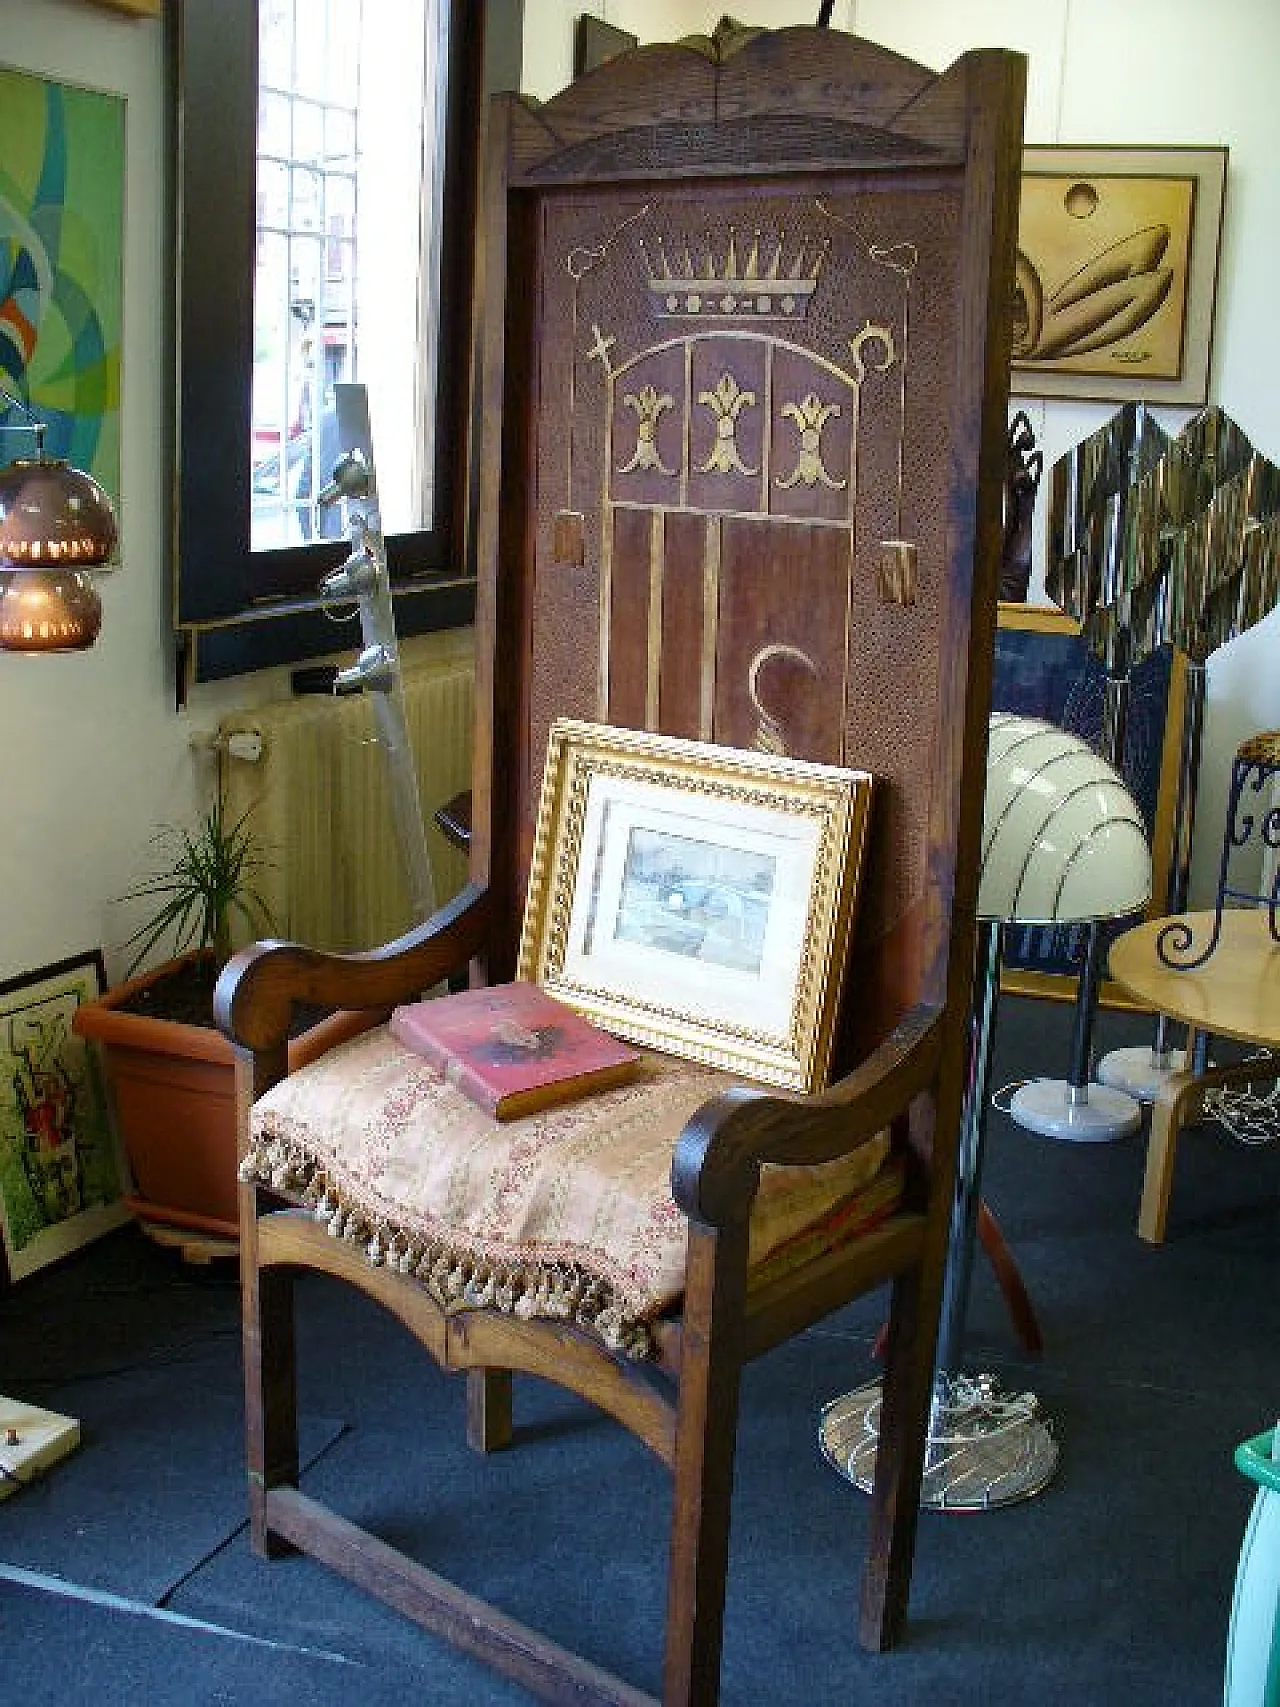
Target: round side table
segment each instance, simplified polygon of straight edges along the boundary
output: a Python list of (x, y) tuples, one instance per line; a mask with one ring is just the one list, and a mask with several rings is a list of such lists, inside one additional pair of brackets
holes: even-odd
[[(1158, 1089), (1154, 1100), (1138, 1229), (1140, 1236), (1152, 1244), (1163, 1241), (1168, 1212), (1177, 1139), (1182, 1126), (1199, 1115), (1205, 1089), (1275, 1076), (1256, 1060), (1211, 1068), (1198, 1063), (1196, 1039), (1216, 1035), (1280, 1050), (1280, 946), (1271, 933), (1266, 909), (1238, 907), (1222, 913), (1220, 940), (1203, 964), (1181, 971), (1164, 963), (1156, 949), (1157, 938), (1171, 921), (1165, 918), (1148, 921), (1116, 939), (1110, 950), (1111, 977), (1156, 1011), (1188, 1024), (1193, 1035), (1188, 1040), (1188, 1069), (1170, 1075)], [(1214, 911), (1179, 915), (1195, 940), (1208, 940), (1214, 928)]]

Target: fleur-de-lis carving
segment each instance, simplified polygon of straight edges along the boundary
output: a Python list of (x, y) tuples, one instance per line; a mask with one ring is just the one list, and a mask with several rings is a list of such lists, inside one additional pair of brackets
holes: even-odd
[(738, 418), (744, 409), (755, 406), (757, 400), (755, 391), (741, 388), (732, 373), (725, 371), (713, 390), (700, 391), (697, 401), (710, 409), (716, 421), (716, 437), (709, 455), (699, 472), (737, 473), (749, 476), (756, 474), (759, 470), (749, 468), (743, 463), (736, 440)]
[(846, 480), (831, 477), (823, 464), (821, 450), (821, 438), (826, 422), (842, 412), (839, 403), (824, 404), (818, 396), (811, 392), (800, 403), (790, 402), (781, 407), (781, 415), (794, 421), (799, 432), (800, 444), (796, 465), (789, 477), (774, 481), (778, 489), (788, 489), (801, 482), (811, 487), (820, 482), (831, 490), (839, 490), (845, 488)]
[(626, 393), (623, 397), (624, 405), (634, 410), (638, 418), (636, 447), (631, 460), (618, 471), (623, 474), (638, 470), (655, 470), (672, 477), (676, 471), (665, 466), (662, 462), (658, 451), (656, 439), (658, 424), (662, 413), (674, 406), (674, 399), (669, 393), (659, 393), (652, 384), (645, 384), (638, 393)]

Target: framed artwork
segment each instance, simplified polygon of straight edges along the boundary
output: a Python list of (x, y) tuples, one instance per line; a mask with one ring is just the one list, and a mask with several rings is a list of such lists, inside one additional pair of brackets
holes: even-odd
[(120, 495), (120, 438), (125, 99), (0, 67), (0, 221), (0, 327), (0, 383), (23, 399), (47, 428), (46, 452), (92, 474), (118, 502)]
[(618, 1037), (775, 1085), (807, 1092), (825, 1083), (863, 856), (871, 783), (868, 773), (576, 721), (558, 720), (550, 730), (517, 975), (535, 982)]
[(96, 1058), (71, 1028), (77, 1006), (102, 994), (107, 986), (102, 953), (93, 951), (0, 983), (0, 1234), (9, 1279), (19, 1280), (127, 1221), (124, 1168), (110, 1120), (109, 1105)]
[(1012, 389), (1017, 395), (1125, 400), (1197, 406), (1207, 402), (1215, 295), (1225, 193), (1227, 151), (1224, 147), (1151, 149), (1030, 147), (1024, 150), (1015, 281)]

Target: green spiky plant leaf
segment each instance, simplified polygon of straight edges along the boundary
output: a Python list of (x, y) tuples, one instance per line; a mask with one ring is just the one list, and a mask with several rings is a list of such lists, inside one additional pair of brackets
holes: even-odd
[(160, 903), (150, 916), (125, 942), (135, 951), (126, 976), (132, 976), (156, 947), (165, 942), (175, 957), (189, 948), (210, 949), (219, 969), (231, 955), (233, 921), (242, 920), (255, 935), (272, 926), (269, 909), (254, 885), (254, 877), (265, 865), (244, 815), (229, 823), (219, 798), (196, 831), (170, 826), (157, 834), (155, 844), (166, 852), (166, 862), (122, 895), (121, 900), (155, 899)]

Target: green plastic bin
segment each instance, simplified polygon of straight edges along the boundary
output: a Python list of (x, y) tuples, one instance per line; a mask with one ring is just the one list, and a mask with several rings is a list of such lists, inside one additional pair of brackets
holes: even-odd
[(1234, 1454), (1236, 1467), (1258, 1486), (1242, 1545), (1232, 1603), (1224, 1687), (1224, 1707), (1280, 1707), (1280, 1426), (1241, 1444)]

